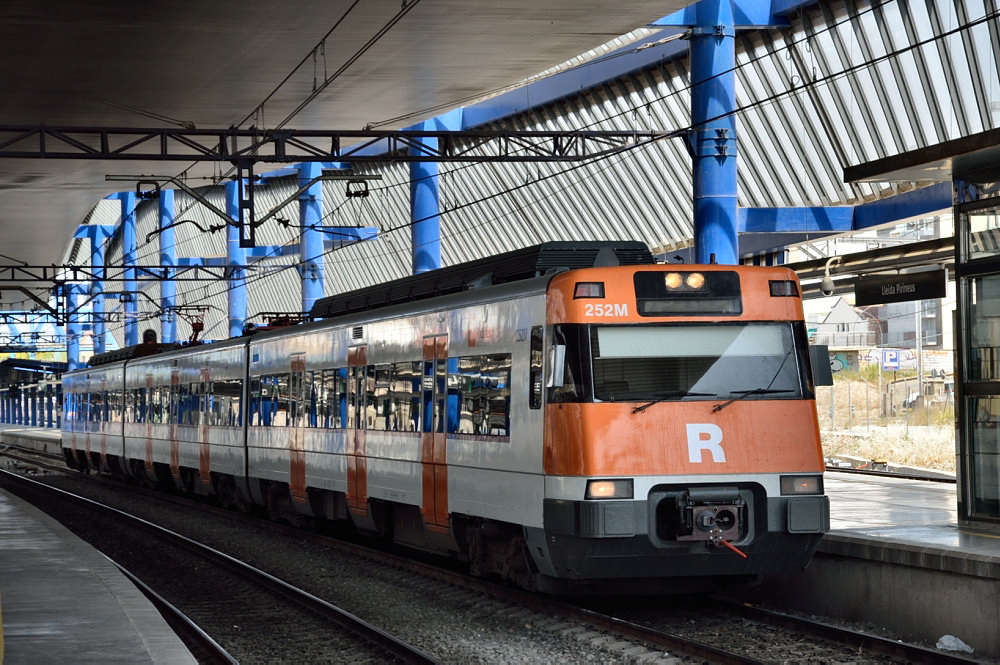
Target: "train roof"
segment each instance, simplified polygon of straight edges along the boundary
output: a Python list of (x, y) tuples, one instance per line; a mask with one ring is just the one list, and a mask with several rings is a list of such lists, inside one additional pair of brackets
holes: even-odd
[(655, 263), (652, 255), (645, 243), (634, 241), (562, 241), (548, 242), (514, 251), (432, 271), (357, 290), (320, 299), (316, 302), (310, 313), (313, 318), (326, 318), (461, 292), (475, 288), (509, 283), (555, 273), (561, 270), (616, 265), (646, 265)]
[[(318, 319), (354, 314), (446, 296), (486, 287), (513, 284), (571, 269), (620, 265), (653, 265), (655, 261), (647, 246), (638, 241), (554, 241), (428, 272), (318, 300), (310, 313), (311, 318)], [(246, 336), (200, 345), (146, 343), (95, 355), (87, 363), (91, 367), (180, 351), (190, 352), (203, 348), (213, 350), (228, 342), (246, 343)], [(259, 332), (263, 337), (280, 336), (293, 329), (297, 333), (322, 327), (322, 321)]]

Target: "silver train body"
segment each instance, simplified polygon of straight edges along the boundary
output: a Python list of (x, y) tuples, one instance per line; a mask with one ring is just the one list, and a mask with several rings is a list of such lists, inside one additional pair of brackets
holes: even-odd
[[(559, 592), (652, 592), (700, 589), (707, 582), (803, 568), (828, 524), (825, 496), (814, 487), (804, 496), (787, 496), (782, 468), (671, 472), (667, 465), (627, 474), (597, 470), (569, 474), (554, 456), (567, 447), (549, 440), (558, 435), (549, 420), (574, 405), (552, 402), (553, 379), (561, 359), (554, 336), (561, 313), (553, 308), (553, 277), (546, 276), (332, 318), (328, 320), (81, 369), (64, 375), (64, 448), (69, 465), (112, 473), (140, 483), (215, 497), (226, 506), (263, 509), (273, 518), (297, 523), (313, 519), (340, 520), (368, 533), (467, 560), (475, 573), (502, 577), (528, 588)], [(628, 483), (628, 495), (589, 496), (594, 478)], [(626, 424), (659, 417), (650, 410), (615, 418)], [(733, 414), (749, 413), (757, 401), (751, 398), (726, 409)], [(723, 540), (750, 555), (745, 560), (719, 544)], [(704, 400), (673, 405), (679, 407), (712, 407)], [(822, 470), (809, 468), (805, 476), (819, 478)], [(613, 405), (631, 411), (639, 404)]]

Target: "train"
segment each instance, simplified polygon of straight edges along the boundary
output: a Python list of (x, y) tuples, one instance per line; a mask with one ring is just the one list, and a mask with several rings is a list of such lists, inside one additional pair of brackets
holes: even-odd
[(296, 524), (320, 520), (464, 562), (473, 574), (498, 578), (524, 588), (555, 594), (692, 592), (804, 569), (830, 524), (815, 398), (799, 282), (788, 268), (657, 263), (642, 242), (551, 242), (318, 300), (311, 312), (313, 321), (184, 348), (156, 343), (154, 334), (137, 346), (108, 353), (63, 376), (63, 448), (68, 465), (174, 491), (211, 496), (224, 505)]

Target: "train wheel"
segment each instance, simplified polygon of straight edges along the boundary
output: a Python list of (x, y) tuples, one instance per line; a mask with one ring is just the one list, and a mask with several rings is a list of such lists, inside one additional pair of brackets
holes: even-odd
[(227, 509), (234, 510), (244, 513), (250, 513), (250, 506), (244, 499), (235, 482), (231, 476), (220, 476), (215, 479), (215, 491), (220, 505)]
[(305, 517), (296, 511), (294, 504), (287, 486), (282, 483), (271, 483), (267, 488), (267, 516), (273, 521), (286, 523), (294, 527), (304, 527), (307, 521)]
[(515, 525), (492, 522), (480, 522), (465, 531), (471, 574), (482, 577), (498, 577), (526, 590), (535, 590), (536, 572), (530, 560), (522, 529)]

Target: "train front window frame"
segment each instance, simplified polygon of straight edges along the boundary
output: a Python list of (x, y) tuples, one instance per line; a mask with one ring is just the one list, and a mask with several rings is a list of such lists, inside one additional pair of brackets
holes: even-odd
[(606, 402), (727, 400), (806, 399), (814, 397), (809, 381), (806, 336), (802, 322), (778, 321), (709, 323), (696, 322), (616, 325), (566, 324), (553, 326), (553, 343), (566, 345), (563, 385), (550, 388), (548, 402)]

